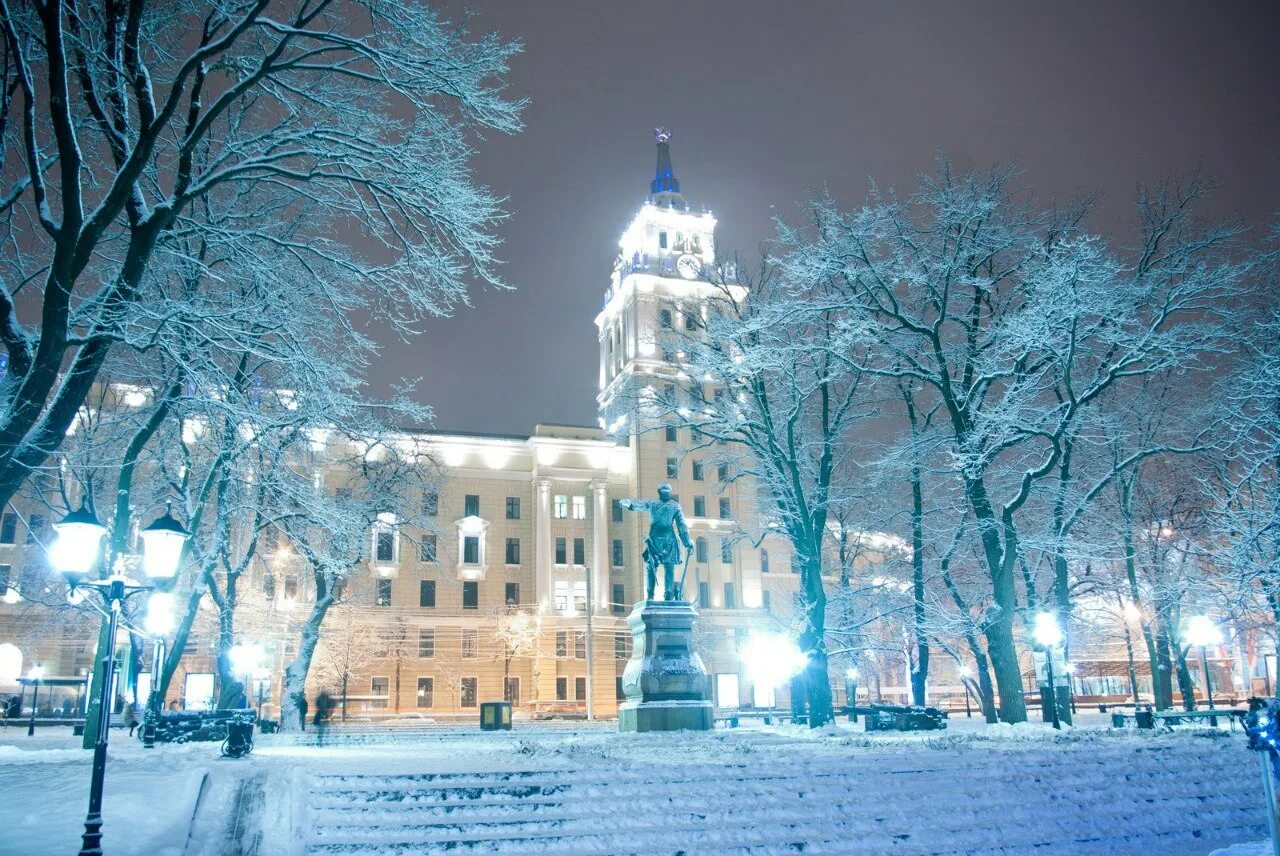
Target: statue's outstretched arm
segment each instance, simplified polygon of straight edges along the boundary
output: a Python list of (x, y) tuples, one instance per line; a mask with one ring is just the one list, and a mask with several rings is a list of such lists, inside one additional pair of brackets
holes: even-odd
[(637, 499), (621, 499), (618, 504), (624, 509), (636, 511), (642, 511), (647, 510), (649, 504), (649, 500)]

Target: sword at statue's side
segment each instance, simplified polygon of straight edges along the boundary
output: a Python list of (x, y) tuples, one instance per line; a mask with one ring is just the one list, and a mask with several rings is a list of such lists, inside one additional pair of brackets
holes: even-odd
[(684, 587), (687, 576), (687, 572), (692, 555), (692, 549), (686, 548), (686, 556), (679, 586), (679, 595), (680, 599), (690, 602), (685, 596)]

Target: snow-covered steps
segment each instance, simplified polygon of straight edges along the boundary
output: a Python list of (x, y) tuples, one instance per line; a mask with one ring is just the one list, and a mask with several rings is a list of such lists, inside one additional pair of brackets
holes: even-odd
[[(605, 743), (598, 759), (578, 746), (564, 753), (578, 765), (556, 769), (451, 773), (315, 774), (307, 777), (306, 848), (308, 854), (504, 853), (509, 854), (718, 854), (829, 853), (1012, 856), (1016, 854), (1160, 854), (1167, 856), (1203, 854), (1217, 844), (1259, 837), (1266, 832), (1254, 761), (1236, 740), (1186, 738), (1170, 742), (1120, 740), (1002, 746), (926, 744), (877, 746), (861, 741), (789, 741), (747, 736), (710, 742), (700, 737), (687, 755), (671, 750), (682, 737), (672, 736), (669, 751), (631, 751), (615, 752)], [(560, 754), (550, 749), (539, 760)]]

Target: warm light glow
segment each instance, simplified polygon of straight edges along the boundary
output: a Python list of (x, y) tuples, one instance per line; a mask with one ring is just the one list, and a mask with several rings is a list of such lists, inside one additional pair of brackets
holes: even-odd
[(1125, 603), (1123, 610), (1124, 612), (1124, 616), (1128, 621), (1135, 622), (1139, 621), (1142, 615), (1141, 611), (1137, 605), (1131, 601)]
[(1194, 646), (1201, 647), (1219, 646), (1223, 641), (1223, 635), (1220, 629), (1205, 615), (1199, 615), (1188, 618), (1183, 636), (1185, 641)]
[(46, 671), (44, 667), (37, 664), (31, 667), (28, 671), (27, 676), (28, 680), (40, 681), (44, 676)]
[(22, 657), (20, 649), (9, 643), (2, 643), (0, 647), (0, 683), (14, 683), (21, 673)]
[(858, 669), (854, 667), (849, 667), (846, 672), (846, 678), (851, 681), (855, 681), (859, 679), (860, 674)]
[(1056, 616), (1047, 612), (1041, 612), (1036, 615), (1033, 633), (1036, 643), (1041, 646), (1048, 648), (1060, 644), (1063, 638), (1062, 632)]
[(807, 668), (809, 660), (793, 639), (779, 634), (760, 633), (751, 635), (743, 646), (740, 658), (749, 675), (754, 683), (770, 686), (780, 686), (795, 675)]
[(61, 521), (53, 526), (57, 536), (48, 553), (53, 566), (63, 573), (81, 575), (89, 572), (98, 558), (101, 540), (107, 531), (93, 514), (82, 507), (78, 510), (70, 513)]
[(969, 678), (973, 676), (973, 669), (966, 664), (958, 667), (957, 672), (961, 678)]
[(1076, 670), (1076, 665), (1072, 662), (1068, 662), (1064, 664), (1063, 669), (1066, 674), (1074, 674)]
[(172, 593), (164, 592), (154, 592), (149, 597), (144, 624), (146, 631), (154, 636), (163, 636), (168, 634), (173, 630), (175, 623), (174, 609), (175, 605), (175, 598)]
[(19, 591), (15, 588), (9, 586), (0, 599), (6, 604), (12, 605), (18, 603), (21, 599)]
[(265, 672), (265, 664), (266, 652), (262, 645), (255, 643), (242, 643), (234, 646), (229, 650), (228, 655), (235, 673), (239, 675), (253, 676)]

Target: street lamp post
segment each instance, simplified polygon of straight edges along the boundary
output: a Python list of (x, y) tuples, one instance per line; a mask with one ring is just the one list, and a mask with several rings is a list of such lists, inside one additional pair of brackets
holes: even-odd
[(36, 663), (28, 672), (28, 679), (33, 691), (32, 706), (28, 730), (28, 736), (33, 736), (35, 731), (35, 724), (38, 706), (38, 690), (41, 678), (44, 676), (45, 669)]
[[(102, 597), (106, 622), (105, 647), (100, 653), (102, 660), (102, 680), (99, 688), (99, 708), (88, 810), (86, 816), (80, 856), (102, 856), (102, 805), (110, 721), (111, 697), (115, 666), (114, 647), (120, 614), (126, 600), (137, 593), (152, 590), (155, 586), (128, 579), (117, 569), (108, 577), (91, 581), (83, 579), (98, 562), (101, 544), (106, 528), (83, 503), (79, 509), (70, 513), (54, 526), (57, 536), (49, 551), (52, 564), (63, 573), (73, 591), (87, 589), (95, 591)], [(145, 553), (143, 567), (147, 575), (157, 581), (171, 579), (176, 573), (187, 533), (167, 514), (142, 532)], [(169, 520), (177, 529), (170, 528)]]
[[(1188, 621), (1184, 635), (1189, 643), (1199, 647), (1202, 655), (1202, 669), (1205, 681), (1208, 708), (1212, 712), (1215, 708), (1212, 690), (1212, 680), (1207, 661), (1207, 649), (1210, 645), (1215, 646), (1222, 644), (1222, 633), (1207, 616), (1203, 615), (1192, 616)], [(1216, 716), (1210, 716), (1210, 725), (1216, 727), (1218, 723)]]
[(1053, 667), (1053, 650), (1062, 640), (1062, 633), (1056, 617), (1052, 613), (1042, 612), (1036, 615), (1034, 630), (1035, 642), (1045, 650), (1048, 704), (1052, 712), (1051, 719), (1054, 729), (1061, 730), (1061, 724), (1057, 706), (1055, 682)]
[(144, 627), (153, 637), (152, 675), (151, 686), (143, 722), (143, 747), (154, 748), (158, 723), (162, 713), (163, 699), (161, 687), (161, 678), (164, 665), (166, 645), (165, 637), (172, 631), (174, 623), (174, 596), (167, 592), (155, 592), (150, 596)]
[(857, 685), (860, 674), (858, 668), (850, 666), (846, 672), (846, 696), (847, 704), (850, 709), (849, 720), (852, 724), (858, 721), (857, 707)]

